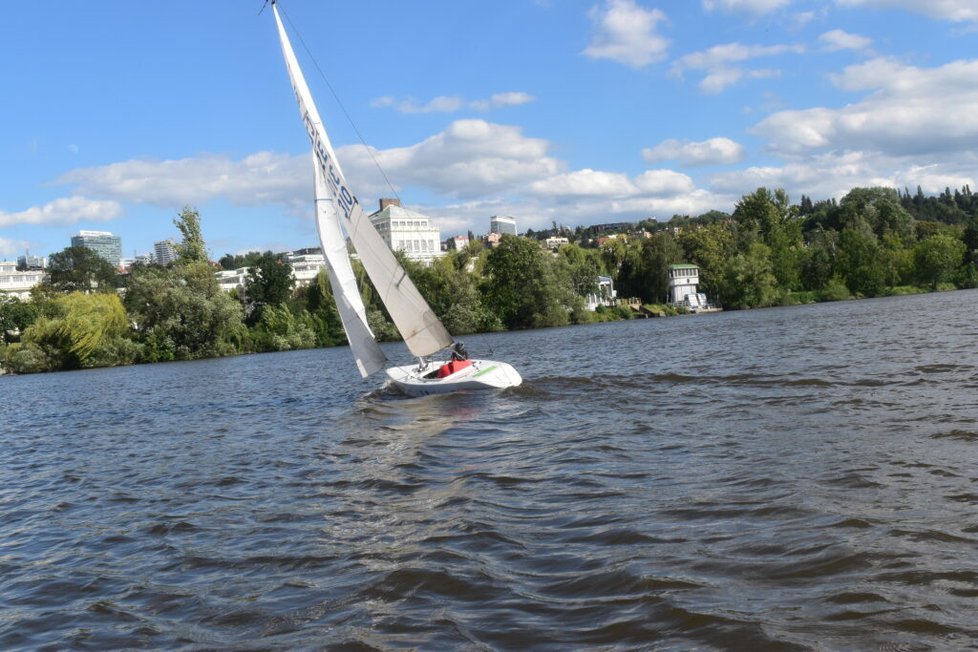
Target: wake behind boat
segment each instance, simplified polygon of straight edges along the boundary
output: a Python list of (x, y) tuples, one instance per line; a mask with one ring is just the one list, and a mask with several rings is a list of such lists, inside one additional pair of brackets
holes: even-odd
[[(521, 385), (522, 378), (510, 364), (489, 360), (468, 360), (463, 346), (456, 343), (422, 296), (363, 210), (356, 196), (349, 188), (301, 70), (279, 14), (276, 2), (271, 0), (283, 54), (303, 122), (312, 145), (317, 228), (330, 284), (349, 345), (359, 371), (364, 378), (385, 367), (388, 360), (367, 323), (366, 312), (349, 257), (344, 231), (348, 236), (380, 298), (409, 350), (420, 361), (416, 364), (387, 368), (388, 379), (400, 390), (413, 396), (473, 389), (497, 389)], [(450, 358), (438, 364), (430, 360), (450, 347), (454, 347)]]

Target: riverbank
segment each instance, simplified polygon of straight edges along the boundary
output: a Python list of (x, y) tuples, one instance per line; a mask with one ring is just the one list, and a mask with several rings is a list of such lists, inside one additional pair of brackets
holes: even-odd
[[(100, 368), (149, 364), (157, 362), (180, 361), (179, 357), (163, 360), (140, 360), (135, 350), (137, 344), (131, 340), (114, 343), (114, 349), (130, 347), (124, 362), (116, 364), (91, 364), (73, 367), (41, 368), (43, 361), (38, 359), (36, 353), (23, 352), (16, 358), (17, 352), (10, 353), (11, 345), (0, 344), (0, 375), (17, 375), (90, 368)], [(695, 316), (680, 307), (663, 304), (643, 304), (632, 308), (620, 306), (612, 308), (600, 307), (587, 322), (574, 323), (570, 326), (583, 326), (589, 324), (625, 321), (632, 319), (685, 316)], [(785, 294), (780, 305), (771, 307), (782, 307), (842, 301), (855, 301), (864, 299), (846, 294), (832, 298), (823, 293), (803, 292)], [(962, 291), (949, 284), (943, 284), (936, 290), (911, 286), (894, 287), (890, 296), (909, 296), (939, 292)], [(270, 350), (248, 350), (231, 352), (221, 355), (183, 359), (209, 359), (274, 352)], [(275, 350), (279, 351), (335, 348), (332, 346), (292, 346)], [(92, 360), (96, 362), (112, 359), (112, 355), (95, 355)], [(459, 339), (487, 334), (483, 332), (459, 336)], [(388, 342), (400, 341), (387, 337)], [(335, 346), (347, 346), (343, 343)], [(113, 355), (119, 355), (117, 350)]]

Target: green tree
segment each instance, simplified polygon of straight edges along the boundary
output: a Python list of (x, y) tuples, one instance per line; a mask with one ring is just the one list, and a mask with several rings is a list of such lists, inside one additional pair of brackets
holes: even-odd
[(864, 219), (869, 225), (874, 234), (880, 239), (889, 233), (910, 243), (915, 237), (913, 217), (902, 206), (898, 192), (892, 188), (873, 187), (873, 188), (853, 188), (839, 203), (843, 227), (858, 218)]
[(716, 298), (719, 293), (725, 263), (734, 253), (734, 239), (732, 231), (726, 224), (714, 222), (704, 226), (682, 230), (677, 239), (683, 250), (685, 262), (696, 264), (700, 269), (700, 286), (707, 295)]
[[(14, 345), (12, 355), (13, 368), (18, 371), (41, 371), (92, 366), (97, 352), (128, 335), (128, 324), (125, 311), (117, 294), (74, 292), (58, 297), (54, 302), (53, 316), (41, 316), (23, 333), (21, 345)], [(114, 364), (120, 362), (111, 356), (103, 356), (103, 364)], [(132, 362), (128, 359), (121, 362)]]
[(645, 303), (656, 303), (664, 301), (668, 292), (668, 273), (669, 265), (683, 262), (684, 251), (669, 231), (660, 231), (647, 238), (630, 245), (628, 254), (620, 267), (618, 280), (619, 292), (623, 296), (638, 297)]
[(50, 256), (48, 270), (50, 286), (59, 292), (114, 292), (117, 284), (117, 274), (112, 265), (93, 250), (82, 246), (72, 246)]
[(208, 263), (193, 263), (171, 268), (147, 267), (132, 272), (125, 298), (125, 305), (129, 315), (135, 323), (139, 338), (146, 346), (146, 361), (201, 358), (229, 354), (237, 349), (243, 336), (242, 311), (240, 304), (228, 294), (221, 291)]
[(771, 192), (765, 188), (758, 188), (753, 194), (743, 196), (732, 215), (740, 227), (748, 232), (756, 233), (770, 249), (770, 260), (773, 272), (781, 288), (787, 290), (798, 289), (801, 285), (801, 266), (803, 255), (802, 220), (798, 216), (796, 208), (791, 207), (787, 193), (782, 189)]
[(754, 308), (774, 305), (779, 301), (780, 297), (770, 258), (770, 248), (763, 243), (754, 242), (746, 252), (737, 254), (727, 261), (724, 272), (721, 298), (724, 305), (734, 308)]
[(25, 331), (41, 315), (39, 303), (32, 301), (22, 301), (16, 297), (10, 297), (0, 294), (0, 341), (4, 340), (6, 331)]
[(248, 270), (248, 281), (245, 288), (247, 321), (250, 325), (256, 323), (261, 319), (264, 309), (269, 306), (279, 306), (285, 304), (290, 297), (295, 283), (291, 264), (269, 251), (261, 255)]
[(914, 259), (918, 276), (922, 282), (929, 284), (936, 290), (940, 283), (949, 281), (954, 273), (962, 264), (966, 251), (966, 245), (960, 240), (948, 234), (940, 233), (919, 242), (914, 249)]
[(321, 270), (313, 283), (306, 287), (297, 289), (293, 296), (292, 309), (294, 313), (303, 310), (309, 315), (310, 326), (315, 334), (317, 346), (334, 346), (346, 343), (346, 337), (329, 283), (326, 270)]
[(837, 271), (837, 260), (839, 252), (839, 234), (833, 230), (824, 230), (820, 226), (809, 235), (809, 242), (801, 262), (800, 278), (804, 289), (815, 291), (820, 291), (832, 280)]
[(507, 328), (514, 329), (566, 325), (569, 320), (568, 303), (572, 302), (573, 290), (569, 279), (559, 279), (556, 274), (549, 258), (533, 240), (504, 235), (498, 246), (490, 251), (487, 256), (483, 289), (486, 306), (495, 313)]
[(178, 217), (174, 219), (174, 224), (178, 229), (183, 237), (182, 242), (176, 245), (178, 264), (207, 263), (208, 259), (204, 240), (202, 236), (199, 212), (190, 206), (185, 206)]
[(839, 237), (840, 259), (840, 271), (844, 278), (849, 289), (853, 294), (867, 296), (878, 296), (886, 289), (887, 273), (878, 239), (867, 220), (860, 216), (855, 216), (849, 220), (849, 224), (843, 229)]

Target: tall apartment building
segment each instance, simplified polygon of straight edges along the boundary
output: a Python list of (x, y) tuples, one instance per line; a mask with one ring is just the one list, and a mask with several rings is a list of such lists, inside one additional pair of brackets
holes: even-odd
[(122, 258), (121, 238), (112, 234), (111, 232), (99, 231), (89, 231), (83, 230), (77, 235), (71, 237), (71, 246), (76, 247), (80, 246), (88, 248), (94, 251), (104, 259), (116, 267), (120, 265)]
[(174, 242), (170, 240), (162, 240), (154, 243), (153, 262), (159, 265), (168, 265), (176, 261), (178, 257)]

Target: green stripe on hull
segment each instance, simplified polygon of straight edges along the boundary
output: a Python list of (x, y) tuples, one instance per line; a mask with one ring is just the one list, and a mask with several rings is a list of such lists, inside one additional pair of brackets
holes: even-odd
[(485, 374), (490, 372), (497, 368), (497, 365), (493, 365), (481, 370), (472, 377), (478, 377)]

